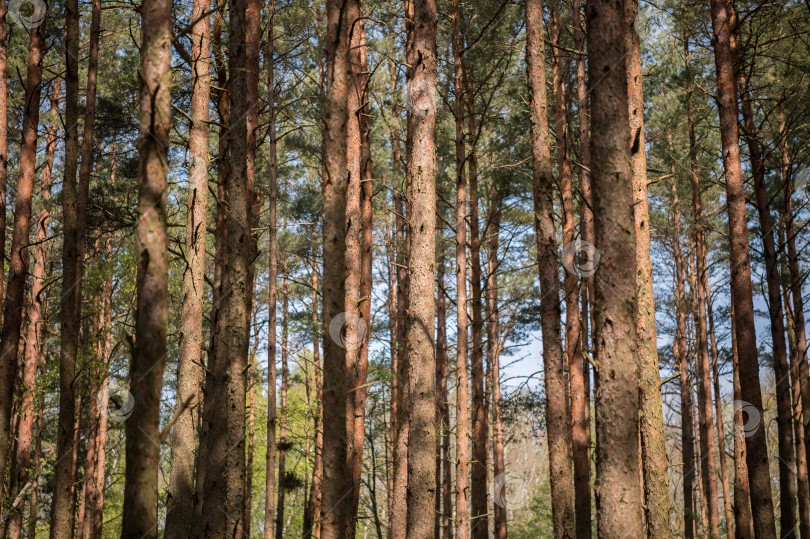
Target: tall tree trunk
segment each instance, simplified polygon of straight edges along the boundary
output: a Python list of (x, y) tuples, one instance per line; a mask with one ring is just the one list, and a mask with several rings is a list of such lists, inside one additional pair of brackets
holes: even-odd
[(644, 131), (642, 74), (640, 42), (635, 23), (638, 16), (638, 0), (626, 0), (625, 5), (627, 81), (631, 146), (631, 158), (636, 245), (637, 297), (637, 317), (640, 399), (641, 412), (640, 421), (645, 516), (648, 537), (655, 538), (668, 536), (670, 532), (669, 523), (670, 506), (667, 473), (667, 462), (658, 359), (655, 320), (655, 310), (650, 249), (650, 222), (647, 197), (647, 181), (646, 144)]
[(673, 344), (673, 355), (678, 365), (680, 386), (682, 464), (683, 484), (683, 536), (688, 539), (695, 537), (695, 503), (694, 499), (695, 477), (695, 456), (692, 394), (691, 368), (686, 336), (686, 323), (687, 310), (684, 287), (685, 277), (684, 263), (680, 240), (681, 233), (680, 206), (677, 190), (677, 182), (673, 182), (672, 190), (673, 194), (673, 250), (676, 272), (675, 286), (676, 314), (676, 332)]
[[(488, 267), (486, 302), (487, 326), (487, 353), (489, 358), (490, 372), (490, 386), (492, 390), (493, 455), (493, 477), (506, 477), (502, 411), (501, 402), (500, 369), (499, 361), (501, 349), (499, 311), (498, 302), (498, 255), (501, 214), (501, 203), (500, 194), (496, 191), (490, 212), (489, 224)], [(506, 507), (502, 504), (495, 504), (494, 511), (494, 533), (496, 539), (507, 539), (507, 516)]]
[[(566, 271), (564, 280), (566, 313), (566, 362), (568, 366), (571, 386), (571, 398), (574, 486), (577, 537), (590, 537), (591, 530), (590, 515), (590, 461), (589, 456), (590, 432), (586, 430), (589, 423), (586, 402), (589, 398), (585, 391), (580, 332), (579, 287), (579, 276), (574, 272)], [(554, 80), (555, 131), (557, 142), (557, 162), (563, 210), (563, 243), (566, 248), (574, 245), (576, 238), (573, 203), (572, 173), (568, 147), (568, 129), (564, 66), (561, 59), (560, 16), (557, 0), (552, 0), (550, 10), (550, 38), (556, 47), (552, 60), (552, 69)]]
[(434, 522), (434, 538), (441, 539), (444, 530), (449, 528), (448, 510), (450, 507), (445, 496), (445, 491), (449, 492), (449, 485), (443, 483), (448, 467), (447, 453), (445, 451), (445, 442), (449, 438), (450, 428), (449, 420), (445, 421), (445, 414), (449, 415), (449, 411), (444, 410), (447, 406), (447, 341), (445, 287), (444, 283), (445, 275), (444, 232), (443, 206), (441, 197), (437, 197), (436, 283), (436, 354), (435, 377), (436, 382), (435, 405), (435, 422), (437, 433), (435, 448), (435, 488), (436, 492)]
[[(2, 307), (3, 313), (0, 337), (0, 403), (0, 476), (4, 475), (11, 451), (12, 428), (11, 415), (15, 392), (14, 388), (18, 373), (18, 357), (20, 350), (26, 280), (28, 271), (28, 258), (29, 231), (32, 212), (32, 201), (36, 162), (37, 131), (39, 120), (43, 59), (45, 51), (45, 25), (40, 25), (31, 30), (25, 85), (25, 94), (16, 198), (8, 283)], [(0, 498), (4, 495), (6, 482), (0, 479)], [(4, 206), (0, 213), (6, 211)]]
[(313, 429), (315, 434), (314, 447), (314, 462), (310, 492), (303, 520), (303, 539), (320, 538), (320, 514), (323, 464), (322, 457), (323, 432), (322, 419), (322, 391), (318, 323), (317, 309), (318, 301), (318, 284), (317, 259), (313, 256), (312, 281), (312, 311), (313, 343), (313, 357), (314, 383), (317, 403), (313, 420)]
[(287, 399), (289, 374), (288, 361), (289, 309), (289, 288), (287, 258), (285, 253), (283, 265), (284, 276), (282, 280), (282, 329), (281, 352), (281, 378), (280, 411), (278, 415), (279, 432), (278, 453), (278, 491), (275, 532), (276, 539), (283, 539), (284, 532), (285, 490), (287, 439), (288, 432), (287, 425)]
[[(257, 338), (254, 342), (254, 346), (250, 356), (250, 369), (248, 377), (248, 400), (247, 423), (247, 449), (246, 464), (245, 497), (244, 515), (243, 519), (245, 523), (245, 537), (251, 538), (253, 497), (253, 473), (255, 446), (255, 433), (256, 385), (252, 375), (255, 370), (255, 358), (259, 340)], [(253, 310), (253, 324), (256, 328), (256, 306), (254, 303)]]
[(168, 286), (167, 216), (166, 212), (169, 134), (171, 107), (171, 4), (157, 0), (145, 0), (141, 10), (143, 41), (141, 49), (140, 129), (138, 147), (140, 153), (137, 250), (138, 263), (135, 344), (130, 370), (130, 390), (138, 403), (126, 424), (126, 477), (123, 514), (122, 537), (149, 538), (157, 537), (158, 469), (160, 454), (160, 399), (167, 344)]
[(790, 368), (792, 389), (794, 436), (796, 447), (798, 500), (800, 523), (800, 532), (802, 539), (810, 539), (810, 492), (808, 476), (808, 460), (807, 440), (808, 414), (806, 405), (810, 400), (810, 379), (808, 372), (806, 353), (807, 349), (803, 305), (793, 222), (792, 192), (787, 137), (783, 107), (780, 102), (778, 121), (781, 140), (781, 160), (780, 173), (783, 186), (784, 200), (781, 219), (784, 230), (784, 237), (779, 243), (787, 246), (787, 257), (783, 259), (783, 264), (787, 266), (782, 272), (785, 289), (784, 299), (788, 322), (793, 329), (791, 360)]
[(597, 476), (596, 489), (598, 534), (613, 537), (641, 537), (643, 530), (639, 478), (638, 420), (640, 408), (638, 380), (637, 319), (635, 275), (636, 231), (625, 224), (634, 223), (634, 203), (630, 155), (631, 147), (625, 55), (626, 47), (623, 4), (615, 0), (594, 0), (587, 5), (588, 40), (589, 80), (592, 102), (592, 129), (591, 144), (596, 247), (601, 255), (601, 268), (595, 271), (595, 340), (598, 351), (599, 385), (596, 394)]
[[(698, 353), (697, 369), (698, 375), (698, 403), (700, 442), (700, 474), (703, 491), (706, 495), (703, 501), (706, 507), (709, 523), (709, 531), (714, 537), (719, 537), (719, 514), (717, 505), (718, 495), (717, 490), (716, 449), (713, 424), (711, 374), (706, 321), (706, 301), (708, 278), (706, 263), (706, 243), (702, 209), (702, 201), (698, 170), (694, 122), (692, 108), (692, 78), (687, 74), (687, 113), (690, 150), (692, 201), (695, 228), (693, 232), (695, 247), (697, 282), (697, 309), (695, 325)], [(689, 73), (689, 40), (684, 38), (684, 49), (687, 73)]]
[(470, 143), (468, 157), (469, 205), (469, 229), (471, 312), (472, 316), (471, 333), (472, 340), (470, 353), (472, 392), (473, 443), (471, 469), (471, 478), (472, 538), (477, 539), (487, 539), (489, 526), (488, 487), (487, 479), (489, 427), (488, 398), (485, 386), (485, 375), (483, 351), (482, 280), (480, 258), (480, 248), (478, 178), (476, 146), (479, 133), (475, 115), (475, 103), (470, 76), (465, 76), (463, 80), (465, 87), (463, 95), (467, 110), (468, 136)]
[[(582, 276), (581, 297), (581, 330), (580, 347), (587, 352), (582, 355), (584, 409), (581, 413), (581, 422), (574, 424), (573, 443), (579, 459), (588, 462), (587, 468), (581, 467), (575, 471), (576, 507), (577, 539), (589, 539), (592, 533), (591, 524), (590, 452), (591, 434), (590, 411), (590, 366), (586, 354), (593, 355), (595, 351), (590, 347), (589, 334), (592, 314), (591, 303), (593, 299), (593, 275)], [(585, 53), (577, 54), (577, 103), (579, 126), (579, 151), (580, 169), (579, 173), (580, 209), (580, 234), (583, 241), (590, 246), (594, 244), (594, 224), (593, 220), (590, 163), (590, 123)], [(574, 42), (576, 50), (584, 52), (585, 34), (581, 19), (582, 0), (574, 0), (573, 11)]]
[(66, 1), (65, 39), (65, 85), (66, 89), (64, 174), (62, 192), (63, 228), (63, 268), (60, 316), (59, 411), (56, 458), (50, 525), (50, 538), (59, 539), (73, 537), (70, 525), (70, 492), (72, 463), (68, 456), (72, 451), (75, 409), (74, 381), (76, 360), (78, 349), (79, 324), (81, 308), (81, 275), (84, 247), (83, 220), (80, 214), (86, 206), (86, 191), (77, 185), (78, 146), (79, 52), (79, 9), (78, 0)]
[(733, 383), (734, 399), (734, 501), (735, 535), (738, 539), (751, 539), (755, 537), (751, 519), (750, 490), (746, 457), (745, 420), (743, 414), (743, 403), (741, 394), (739, 357), (738, 350), (736, 327), (736, 322), (733, 314), (734, 308), (732, 303), (731, 311), (732, 311), (731, 323)]
[(469, 539), (469, 478), (468, 463), (470, 456), (469, 442), (468, 359), (467, 272), (467, 226), (466, 222), (467, 202), (467, 183), (465, 173), (466, 153), (464, 135), (464, 77), (462, 60), (461, 25), (461, 9), (458, 0), (452, 0), (452, 23), (451, 36), (454, 62), (455, 124), (456, 210), (455, 222), (456, 232), (457, 346), (456, 369), (457, 376), (456, 449), (456, 538), (461, 539)]
[(553, 196), (554, 180), (552, 176), (547, 114), (545, 62), (542, 4), (540, 0), (526, 0), (527, 45), (526, 54), (530, 103), (534, 217), (541, 298), (541, 325), (545, 387), (547, 402), (547, 428), (554, 537), (575, 537), (575, 526), (570, 432), (568, 426), (569, 417), (560, 324), (561, 313), (558, 295), (559, 282), (553, 209)]
[(780, 528), (782, 536), (796, 528), (796, 503), (798, 496), (794, 474), (795, 464), (793, 441), (791, 393), (783, 311), (781, 297), (781, 281), (776, 243), (774, 237), (775, 229), (770, 207), (770, 195), (765, 181), (765, 169), (758, 139), (759, 135), (744, 70), (741, 65), (738, 74), (738, 83), (743, 120), (743, 135), (748, 146), (764, 254), (768, 295), (768, 307), (770, 319), (777, 411), (777, 420), (780, 498)]
[[(407, 310), (407, 253), (404, 194), (407, 184), (407, 177), (403, 173), (399, 121), (396, 117), (391, 120), (390, 129), (393, 171), (396, 181), (400, 182), (400, 187), (394, 191), (396, 263), (397, 270), (396, 281), (396, 317), (395, 362), (392, 366), (392, 381), (391, 416), (393, 472), (388, 496), (390, 533), (397, 529), (404, 535), (406, 512), (408, 422), (406, 418), (405, 386), (407, 379), (407, 359), (405, 347), (405, 314)], [(398, 73), (394, 61), (389, 61), (390, 89), (393, 96), (397, 91)], [(408, 3), (410, 9), (413, 3)]]
[[(14, 469), (16, 473), (9, 478), (9, 499), (16, 499), (20, 488), (24, 488), (29, 480), (36, 481), (31, 465), (33, 434), (35, 415), (43, 413), (35, 409), (35, 399), (37, 387), (37, 369), (40, 355), (42, 351), (42, 328), (45, 322), (43, 314), (46, 273), (48, 219), (50, 215), (48, 206), (51, 196), (51, 181), (59, 124), (58, 104), (62, 85), (57, 77), (51, 81), (49, 124), (46, 140), (46, 160), (41, 173), (41, 206), (36, 226), (36, 248), (32, 278), (30, 306), (24, 357), (25, 365), (21, 378), (22, 394), (20, 405), (19, 420)], [(11, 515), (11, 520), (6, 532), (9, 537), (16, 539), (23, 533), (23, 512), (20, 508), (17, 513)]]
[[(734, 310), (740, 368), (741, 398), (761, 415), (763, 411), (759, 374), (754, 318), (744, 186), (739, 151), (734, 56), (730, 45), (731, 31), (727, 7), (724, 0), (711, 0), (713, 39), (717, 75), (718, 103), (723, 159), (726, 179), (730, 248), (732, 301), (735, 306)], [(767, 442), (764, 428), (758, 428), (749, 433), (745, 440), (747, 449), (746, 459), (748, 466), (752, 513), (757, 538), (767, 539), (776, 537), (768, 462)]]
[(267, 247), (268, 264), (267, 287), (268, 319), (267, 351), (268, 371), (267, 406), (267, 433), (265, 470), (266, 474), (264, 514), (264, 538), (269, 539), (273, 537), (274, 512), (275, 508), (274, 499), (276, 489), (275, 472), (276, 426), (276, 355), (277, 253), (278, 249), (277, 230), (277, 158), (274, 47), (274, 28), (275, 0), (269, 0), (267, 7), (268, 27), (265, 54), (267, 85), (268, 115), (267, 121), (268, 127), (268, 163), (267, 168), (268, 180), (268, 243)]
[(733, 539), (733, 528), (731, 524), (733, 520), (733, 513), (728, 472), (724, 425), (723, 420), (719, 373), (718, 356), (711, 290), (707, 289), (706, 300), (706, 308), (708, 315), (710, 343), (712, 358), (712, 376), (715, 401), (715, 415), (717, 434), (721, 483), (723, 491), (723, 505), (726, 522), (726, 532), (728, 539)]
[(234, 536), (240, 537), (244, 534), (245, 418), (249, 312), (248, 305), (250, 276), (249, 261), (250, 254), (251, 188), (248, 175), (248, 124), (249, 106), (245, 99), (248, 81), (246, 21), (248, 5), (244, 0), (233, 0), (230, 7), (229, 50), (229, 104), (231, 119), (229, 134), (229, 173), (227, 181), (228, 207), (219, 298), (228, 298), (214, 313), (213, 353), (216, 359), (207, 388), (206, 398), (217, 404), (211, 407), (209, 415), (203, 419), (209, 430), (205, 479), (203, 515), (203, 534), (208, 537)]
[(346, 247), (344, 241), (346, 234), (347, 155), (346, 148), (347, 137), (349, 77), (348, 48), (349, 5), (338, 0), (327, 0), (327, 32), (326, 47), (327, 69), (327, 91), (325, 109), (324, 155), (325, 161), (323, 242), (324, 380), (323, 396), (324, 424), (323, 458), (324, 466), (324, 497), (321, 509), (322, 535), (324, 539), (344, 538), (349, 528), (350, 508), (351, 472), (347, 458), (347, 414), (349, 410), (348, 377), (346, 370), (346, 350), (330, 337), (328, 329), (334, 318), (345, 311)]
[(207, 229), (209, 118), (210, 95), (209, 74), (209, 23), (207, 13), (210, 4), (204, 0), (196, 0), (192, 7), (192, 19), (195, 23), (192, 32), (192, 88), (189, 143), (189, 191), (188, 196), (185, 247), (186, 266), (183, 273), (183, 295), (177, 379), (177, 392), (176, 407), (180, 414), (173, 428), (172, 441), (171, 473), (167, 498), (167, 511), (164, 537), (179, 538), (187, 535), (192, 521), (194, 496), (194, 466), (197, 443), (196, 426), (199, 422), (201, 403), (196, 400), (203, 384), (203, 313), (206, 233)]
[(409, 126), (410, 149), (408, 162), (409, 188), (411, 211), (408, 216), (409, 259), (408, 264), (408, 305), (405, 342), (408, 365), (408, 378), (407, 382), (409, 431), (407, 464), (407, 539), (428, 539), (432, 533), (432, 515), (436, 493), (433, 487), (435, 461), (432, 454), (435, 443), (434, 405), (435, 399), (435, 357), (434, 353), (435, 301), (436, 155), (435, 127), (436, 123), (436, 85), (437, 63), (436, 54), (437, 10), (435, 0), (414, 0), (413, 5), (413, 31), (412, 54), (420, 61), (410, 65), (407, 72), (409, 98), (412, 102)]

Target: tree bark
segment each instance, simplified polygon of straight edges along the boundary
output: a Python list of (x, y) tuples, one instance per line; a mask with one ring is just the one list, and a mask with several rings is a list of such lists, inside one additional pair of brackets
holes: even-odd
[(409, 259), (408, 266), (408, 304), (405, 341), (408, 366), (407, 392), (408, 396), (407, 515), (407, 539), (427, 539), (433, 535), (432, 517), (436, 493), (433, 488), (435, 460), (433, 454), (436, 433), (434, 419), (435, 385), (435, 361), (434, 348), (435, 308), (436, 150), (435, 132), (436, 122), (436, 83), (437, 65), (436, 54), (437, 10), (435, 0), (414, 0), (413, 5), (413, 32), (412, 53), (420, 62), (411, 64), (406, 72), (409, 94), (412, 103), (409, 125), (409, 150), (408, 168), (411, 211), (408, 216)]
[(561, 314), (558, 295), (559, 283), (553, 209), (553, 196), (554, 180), (552, 176), (547, 114), (545, 62), (542, 4), (540, 0), (526, 0), (527, 44), (526, 55), (530, 104), (534, 217), (541, 298), (541, 324), (547, 419), (547, 430), (554, 537), (575, 537), (575, 528), (572, 465), (570, 453), (571, 443), (568, 425), (569, 417), (560, 324)]
[(201, 409), (197, 396), (201, 392), (203, 380), (203, 313), (206, 233), (207, 229), (209, 118), (210, 95), (209, 76), (209, 23), (207, 13), (209, 6), (205, 0), (196, 0), (192, 7), (192, 19), (195, 23), (192, 32), (192, 89), (189, 138), (189, 191), (188, 196), (185, 247), (186, 266), (183, 273), (183, 295), (177, 375), (177, 390), (176, 409), (182, 410), (173, 428), (171, 470), (164, 537), (179, 538), (187, 535), (192, 521), (194, 496), (194, 466), (197, 443), (196, 427)]
[[(739, 151), (734, 56), (730, 45), (731, 33), (728, 10), (724, 0), (711, 0), (711, 8), (715, 62), (717, 74), (718, 102), (723, 159), (726, 181), (730, 247), (732, 302), (735, 306), (735, 318), (740, 370), (741, 398), (761, 415), (763, 411), (759, 374), (754, 318), (744, 186)], [(764, 427), (751, 431), (745, 439), (747, 450), (746, 459), (748, 466), (752, 513), (757, 538), (769, 539), (776, 536), (773, 505), (768, 467), (768, 453)]]
[[(58, 78), (54, 78), (51, 83), (49, 122), (46, 140), (46, 160), (41, 173), (41, 206), (36, 226), (36, 244), (31, 289), (31, 297), (28, 318), (27, 336), (25, 340), (24, 367), (21, 377), (22, 394), (19, 406), (19, 420), (14, 468), (15, 473), (9, 477), (9, 499), (14, 500), (29, 480), (33, 479), (31, 466), (33, 435), (35, 415), (42, 414), (35, 409), (35, 400), (37, 385), (37, 369), (42, 347), (42, 329), (45, 323), (43, 313), (46, 273), (46, 262), (48, 245), (47, 238), (48, 221), (50, 214), (48, 206), (51, 196), (51, 181), (59, 122), (58, 104), (61, 91), (61, 84)], [(11, 515), (9, 525), (6, 531), (9, 537), (16, 539), (23, 533), (23, 512), (21, 507), (17, 513)]]
[(810, 378), (806, 356), (807, 350), (804, 314), (794, 228), (790, 168), (783, 107), (780, 103), (778, 122), (781, 140), (781, 159), (780, 174), (783, 185), (784, 201), (781, 218), (784, 230), (784, 239), (779, 242), (787, 247), (787, 257), (783, 257), (783, 264), (787, 266), (782, 272), (785, 289), (784, 299), (788, 323), (793, 329), (791, 360), (790, 368), (792, 389), (794, 436), (796, 447), (798, 501), (799, 509), (800, 531), (802, 539), (810, 539), (810, 488), (808, 488), (808, 460), (807, 438), (808, 419), (807, 405), (810, 401)]
[(648, 538), (666, 537), (670, 535), (669, 518), (670, 507), (667, 474), (667, 462), (658, 359), (655, 319), (655, 310), (650, 249), (650, 218), (648, 209), (646, 147), (643, 112), (644, 104), (643, 96), (640, 39), (635, 29), (639, 6), (638, 0), (625, 0), (625, 11), (627, 62), (627, 79), (631, 144), (631, 157), (636, 245), (637, 304), (638, 312), (637, 323), (638, 339), (640, 399), (641, 412), (640, 423), (642, 448), (644, 507)]
[(348, 438), (346, 418), (349, 410), (348, 377), (346, 370), (346, 350), (330, 338), (328, 329), (333, 319), (345, 310), (346, 247), (344, 241), (346, 234), (347, 157), (346, 146), (347, 136), (349, 76), (348, 47), (349, 6), (344, 0), (327, 0), (327, 32), (326, 47), (327, 69), (327, 88), (324, 131), (326, 175), (324, 183), (323, 243), (324, 379), (323, 395), (324, 425), (323, 457), (324, 467), (324, 497), (321, 509), (322, 535), (324, 539), (344, 539), (350, 526), (350, 499), (347, 495), (351, 489), (351, 469), (347, 458)]
[(122, 538), (157, 538), (158, 467), (160, 455), (160, 397), (167, 346), (168, 291), (167, 191), (168, 153), (171, 106), (171, 3), (164, 0), (145, 0), (142, 8), (141, 87), (140, 91), (139, 178), (137, 253), (138, 262), (135, 343), (130, 372), (130, 390), (137, 403), (126, 423), (126, 472), (122, 532)]
[(436, 356), (436, 422), (438, 430), (436, 448), (436, 493), (436, 522), (434, 532), (436, 538), (453, 539), (453, 512), (450, 443), (451, 431), (448, 384), (447, 325), (447, 312), (445, 280), (445, 257), (443, 225), (443, 204), (438, 201), (437, 240), (437, 309)]
[(267, 168), (268, 180), (268, 255), (267, 296), (268, 312), (267, 360), (268, 364), (267, 413), (266, 472), (264, 518), (264, 539), (273, 538), (273, 528), (275, 507), (274, 498), (276, 489), (275, 470), (276, 426), (276, 353), (277, 257), (278, 248), (277, 233), (277, 154), (274, 52), (274, 28), (275, 4), (274, 0), (269, 0), (267, 7), (268, 22), (268, 33), (265, 52), (265, 59), (267, 72), (268, 128), (268, 164)]
[(62, 192), (63, 228), (64, 239), (62, 259), (63, 263), (60, 329), (60, 372), (59, 411), (54, 488), (51, 506), (50, 535), (51, 539), (65, 539), (73, 536), (70, 524), (70, 492), (72, 462), (70, 458), (74, 436), (75, 406), (74, 383), (76, 358), (78, 350), (79, 325), (81, 306), (81, 276), (84, 247), (82, 210), (86, 208), (86, 192), (81, 185), (77, 186), (78, 145), (79, 45), (79, 11), (78, 0), (70, 0), (66, 3), (65, 38), (65, 85), (66, 89), (64, 174)]
[(461, 539), (468, 539), (470, 534), (469, 523), (469, 476), (468, 463), (470, 456), (469, 441), (468, 358), (467, 273), (467, 183), (465, 173), (466, 153), (464, 135), (464, 90), (461, 33), (461, 9), (458, 0), (452, 0), (451, 36), (454, 62), (455, 122), (456, 210), (455, 222), (456, 232), (457, 346), (456, 369), (457, 378), (456, 447), (456, 538)]
[(320, 537), (320, 512), (322, 492), (322, 472), (323, 468), (322, 451), (323, 440), (322, 409), (322, 391), (320, 358), (317, 308), (318, 288), (317, 259), (313, 256), (312, 283), (312, 317), (314, 333), (313, 338), (313, 355), (314, 383), (316, 395), (316, 406), (315, 415), (313, 420), (315, 436), (314, 445), (314, 463), (309, 497), (303, 520), (304, 529), (303, 538), (307, 539)]
[[(37, 131), (39, 120), (43, 60), (46, 46), (44, 25), (40, 25), (30, 31), (30, 36), (25, 85), (25, 94), (17, 186), (8, 281), (3, 304), (2, 331), (0, 335), (0, 475), (4, 474), (12, 451), (11, 442), (14, 433), (11, 421), (18, 367), (18, 362), (25, 298), (25, 288), (28, 269), (28, 254), (29, 232), (32, 213), (32, 200), (36, 166)], [(4, 497), (6, 481), (0, 481), (0, 497)], [(0, 213), (6, 211), (4, 206)]]
[(740, 380), (738, 347), (737, 342), (736, 323), (733, 313), (734, 309), (733, 304), (731, 308), (732, 313), (731, 322), (733, 382), (734, 398), (734, 465), (735, 469), (734, 480), (734, 495), (735, 537), (739, 539), (753, 539), (754, 535), (753, 524), (751, 520), (750, 493), (748, 471), (746, 459), (745, 420), (743, 416), (743, 411)]
[[(487, 352), (489, 359), (490, 371), (489, 375), (492, 392), (493, 452), (493, 477), (506, 477), (504, 446), (504, 439), (501, 401), (500, 370), (499, 360), (501, 352), (501, 346), (498, 298), (498, 255), (501, 214), (501, 200), (496, 186), (496, 193), (490, 210), (489, 227), (487, 289), (486, 300), (487, 330)], [(496, 539), (507, 539), (508, 535), (506, 507), (501, 504), (495, 504), (494, 511), (494, 534)]]
[(776, 243), (774, 237), (775, 229), (770, 207), (770, 195), (765, 181), (765, 169), (758, 139), (759, 135), (743, 66), (738, 67), (738, 83), (743, 121), (743, 135), (748, 146), (763, 248), (768, 295), (768, 308), (770, 320), (777, 410), (777, 426), (779, 469), (780, 505), (780, 529), (783, 536), (796, 528), (796, 510), (798, 494), (794, 475), (795, 463), (792, 422), (790, 377), (785, 336), (784, 315), (781, 298), (781, 281)]
[[(7, 218), (6, 214), (7, 200), (8, 148), (8, 119), (7, 115), (8, 103), (7, 70), (7, 26), (6, 15), (7, 9), (6, 2), (0, 2), (0, 254), (5, 261), (6, 247), (6, 234)], [(4, 277), (5, 267), (4, 263), (0, 269), (0, 304), (4, 303), (5, 293), (5, 281)], [(0, 311), (0, 324), (2, 324), (2, 315)]]
[(598, 352), (599, 386), (596, 393), (597, 477), (596, 487), (598, 534), (613, 537), (639, 537), (643, 534), (638, 443), (639, 427), (638, 347), (635, 272), (636, 242), (635, 229), (627, 226), (634, 221), (630, 134), (625, 32), (623, 4), (617, 0), (590, 1), (586, 11), (588, 28), (594, 29), (588, 35), (589, 81), (592, 104), (591, 146), (596, 247), (601, 255), (600, 267), (595, 271), (595, 339)]

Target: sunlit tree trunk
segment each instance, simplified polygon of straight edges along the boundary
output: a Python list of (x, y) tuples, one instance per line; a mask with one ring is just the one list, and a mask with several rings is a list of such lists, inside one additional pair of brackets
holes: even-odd
[(197, 397), (201, 392), (203, 377), (203, 316), (205, 257), (207, 229), (209, 118), (210, 95), (209, 54), (209, 23), (207, 13), (209, 6), (208, 1), (196, 0), (192, 8), (192, 19), (195, 23), (192, 30), (192, 87), (189, 142), (189, 185), (185, 245), (186, 266), (183, 273), (183, 295), (177, 379), (177, 397), (175, 405), (180, 414), (173, 428), (171, 469), (164, 534), (165, 538), (180, 538), (187, 534), (192, 522), (194, 495), (194, 466), (197, 443), (196, 427), (202, 407)]
[(534, 217), (541, 298), (541, 319), (544, 374), (547, 403), (547, 428), (554, 537), (575, 537), (575, 524), (570, 432), (568, 424), (570, 420), (566, 394), (566, 386), (560, 324), (561, 312), (558, 295), (559, 281), (553, 207), (554, 180), (552, 176), (548, 126), (542, 4), (540, 0), (525, 0), (527, 31), (526, 57), (530, 104)]
[[(732, 300), (735, 307), (734, 311), (740, 375), (741, 398), (761, 415), (763, 410), (759, 376), (757, 343), (755, 326), (744, 187), (740, 158), (736, 96), (735, 64), (730, 42), (729, 12), (724, 0), (711, 0), (712, 29), (718, 93), (717, 102), (719, 112), (723, 159), (726, 181), (730, 250)], [(765, 428), (761, 426), (745, 438), (747, 451), (746, 458), (748, 466), (752, 514), (756, 536), (763, 539), (776, 537), (770, 478), (768, 468), (768, 455)]]

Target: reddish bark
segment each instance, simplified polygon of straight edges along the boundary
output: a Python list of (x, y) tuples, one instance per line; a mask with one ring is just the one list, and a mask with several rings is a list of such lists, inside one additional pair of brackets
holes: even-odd
[(546, 84), (542, 10), (541, 0), (526, 0), (527, 41), (526, 56), (530, 102), (534, 217), (541, 298), (541, 319), (544, 373), (547, 404), (547, 428), (554, 537), (575, 537), (575, 529), (572, 466), (570, 451), (571, 444), (568, 423), (570, 419), (567, 401), (560, 327), (561, 313), (558, 295), (559, 281), (553, 211), (553, 194), (554, 180), (552, 176), (545, 89)]

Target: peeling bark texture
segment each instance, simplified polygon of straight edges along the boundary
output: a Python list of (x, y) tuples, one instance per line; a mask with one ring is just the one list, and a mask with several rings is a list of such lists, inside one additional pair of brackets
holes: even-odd
[(639, 481), (639, 415), (638, 352), (635, 265), (636, 255), (636, 236), (634, 228), (625, 225), (634, 222), (630, 129), (628, 107), (624, 5), (620, 0), (591, 0), (586, 7), (588, 34), (589, 81), (592, 104), (591, 147), (596, 246), (602, 257), (595, 274), (595, 339), (598, 350), (599, 386), (596, 393), (597, 477), (596, 481), (597, 519), (599, 534), (606, 537), (641, 537), (643, 533), (642, 496)]
[(160, 455), (160, 397), (167, 346), (168, 293), (167, 186), (169, 134), (171, 110), (171, 2), (164, 0), (146, 0), (142, 6), (141, 87), (140, 91), (139, 178), (137, 241), (137, 286), (135, 344), (130, 370), (130, 391), (136, 402), (132, 415), (126, 422), (126, 471), (122, 531), (122, 538), (156, 538), (158, 534), (157, 506), (158, 502), (158, 466)]
[(433, 454), (436, 434), (434, 420), (435, 390), (435, 353), (433, 340), (435, 325), (436, 144), (435, 139), (437, 90), (436, 86), (437, 60), (436, 54), (437, 10), (435, 0), (414, 0), (413, 5), (413, 57), (420, 60), (411, 64), (406, 72), (409, 95), (413, 103), (408, 127), (410, 143), (408, 164), (410, 212), (408, 218), (409, 258), (405, 346), (408, 365), (407, 393), (408, 397), (407, 514), (406, 538), (411, 539), (427, 539), (433, 536), (433, 513), (436, 493), (434, 489), (435, 461)]
[(349, 76), (348, 47), (349, 3), (355, 0), (327, 0), (327, 35), (326, 39), (327, 89), (325, 108), (325, 152), (326, 175), (324, 183), (323, 241), (324, 383), (323, 389), (324, 431), (323, 454), (323, 501), (321, 509), (322, 535), (324, 539), (344, 539), (350, 526), (350, 511), (351, 469), (347, 457), (349, 448), (346, 418), (349, 410), (348, 377), (346, 370), (346, 351), (330, 337), (328, 329), (332, 320), (345, 311), (345, 256), (347, 176), (347, 139)]
[[(730, 249), (732, 301), (735, 307), (734, 312), (740, 369), (741, 398), (761, 414), (763, 409), (758, 366), (758, 355), (755, 326), (744, 187), (740, 158), (736, 95), (735, 64), (730, 41), (731, 33), (728, 8), (724, 0), (711, 0), (712, 28), (718, 92), (717, 102), (719, 113), (723, 160), (726, 180)], [(764, 428), (758, 428), (746, 437), (746, 442), (752, 514), (756, 536), (763, 539), (776, 538), (773, 503), (768, 465), (767, 443)]]
[(568, 426), (570, 418), (567, 400), (560, 322), (561, 312), (558, 294), (559, 280), (553, 209), (553, 196), (554, 180), (552, 176), (547, 107), (542, 4), (540, 0), (526, 0), (527, 45), (526, 56), (530, 104), (534, 217), (541, 298), (541, 323), (544, 373), (546, 397), (547, 428), (554, 537), (575, 537), (575, 524), (570, 432)]
[[(17, 186), (7, 289), (2, 305), (3, 323), (0, 335), (0, 476), (4, 475), (13, 451), (11, 442), (14, 432), (11, 421), (20, 350), (25, 293), (29, 256), (28, 251), (29, 235), (32, 213), (32, 202), (36, 165), (37, 131), (39, 120), (43, 59), (46, 47), (44, 24), (30, 31), (26, 79)], [(6, 481), (0, 481), (0, 499), (4, 498)], [(5, 206), (0, 211), (5, 212)]]
[(210, 88), (209, 83), (209, 45), (210, 35), (208, 18), (205, 14), (209, 8), (207, 0), (196, 0), (192, 7), (192, 20), (196, 21), (192, 30), (192, 74), (191, 121), (189, 139), (189, 179), (185, 247), (186, 266), (183, 273), (183, 294), (177, 381), (176, 409), (182, 410), (173, 428), (171, 469), (164, 536), (168, 538), (180, 538), (186, 536), (190, 528), (193, 516), (194, 484), (194, 467), (197, 445), (196, 427), (202, 407), (197, 398), (201, 393), (203, 378), (203, 316), (206, 231), (206, 218), (208, 202), (208, 165)]
[(669, 519), (670, 504), (667, 471), (667, 460), (659, 370), (655, 320), (655, 309), (650, 251), (650, 221), (647, 196), (647, 172), (643, 110), (642, 66), (641, 62), (640, 39), (635, 29), (635, 22), (638, 15), (638, 0), (625, 0), (625, 27), (628, 99), (631, 146), (631, 158), (636, 246), (636, 267), (637, 317), (640, 400), (640, 421), (645, 517), (648, 538), (661, 538), (670, 536)]

